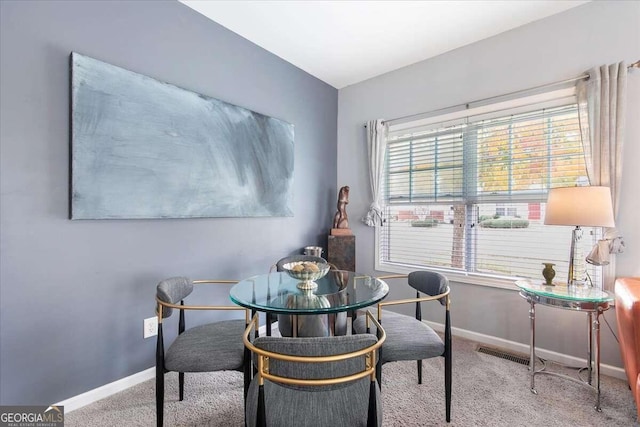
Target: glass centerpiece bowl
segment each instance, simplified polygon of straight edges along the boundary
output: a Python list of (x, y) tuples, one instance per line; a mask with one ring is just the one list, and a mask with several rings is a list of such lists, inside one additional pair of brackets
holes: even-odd
[(330, 268), (329, 264), (326, 262), (304, 261), (297, 261), (284, 264), (283, 267), (290, 277), (301, 281), (297, 285), (298, 288), (302, 290), (311, 290), (316, 289), (318, 285), (315, 281), (325, 276), (328, 272)]

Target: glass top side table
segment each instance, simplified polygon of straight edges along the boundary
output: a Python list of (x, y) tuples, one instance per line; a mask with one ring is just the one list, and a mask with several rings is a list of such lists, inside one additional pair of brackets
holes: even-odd
[[(520, 290), (520, 295), (530, 303), (529, 315), (530, 321), (530, 369), (531, 391), (536, 395), (535, 382), (535, 374), (546, 374), (561, 377), (588, 386), (596, 391), (596, 402), (594, 407), (597, 411), (601, 411), (600, 404), (600, 327), (599, 318), (600, 314), (609, 309), (614, 298), (611, 294), (592, 287), (554, 285), (549, 287), (542, 282), (537, 282), (523, 279), (515, 282)], [(536, 360), (535, 351), (535, 303), (570, 310), (586, 312), (588, 319), (588, 358), (587, 363), (588, 377), (587, 382), (559, 373), (546, 371), (544, 366), (536, 371), (535, 364)]]

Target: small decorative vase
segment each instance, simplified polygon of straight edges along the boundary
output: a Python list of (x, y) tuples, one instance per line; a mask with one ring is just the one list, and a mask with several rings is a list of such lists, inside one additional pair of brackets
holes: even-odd
[(553, 285), (552, 281), (556, 274), (555, 270), (553, 269), (554, 263), (543, 263), (544, 267), (545, 266), (543, 270), (542, 269), (542, 274), (545, 280), (547, 286), (553, 286)]

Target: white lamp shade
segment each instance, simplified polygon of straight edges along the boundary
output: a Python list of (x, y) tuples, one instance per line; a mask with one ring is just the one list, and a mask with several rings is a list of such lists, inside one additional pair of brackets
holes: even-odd
[(587, 226), (600, 227), (615, 227), (610, 189), (608, 187), (596, 186), (586, 186), (584, 187), (572, 187), (554, 188), (549, 191), (546, 207), (545, 218), (544, 223), (549, 225)]

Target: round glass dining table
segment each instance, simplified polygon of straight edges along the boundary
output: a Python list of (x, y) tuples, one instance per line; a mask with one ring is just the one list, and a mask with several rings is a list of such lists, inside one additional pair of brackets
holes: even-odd
[(270, 319), (272, 315), (278, 315), (278, 328), (282, 336), (316, 336), (345, 335), (347, 331), (347, 313), (378, 303), (387, 296), (389, 289), (385, 282), (369, 275), (343, 270), (330, 270), (325, 276), (315, 281), (318, 287), (310, 291), (298, 288), (299, 280), (292, 278), (285, 272), (276, 272), (250, 277), (235, 284), (230, 291), (230, 298), (235, 304), (257, 311), (267, 313), (267, 327), (270, 331)]

